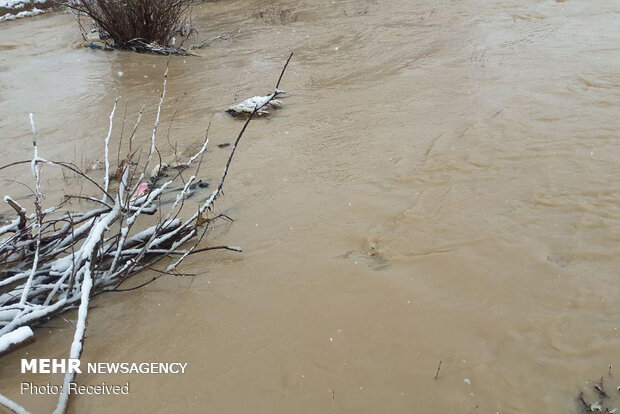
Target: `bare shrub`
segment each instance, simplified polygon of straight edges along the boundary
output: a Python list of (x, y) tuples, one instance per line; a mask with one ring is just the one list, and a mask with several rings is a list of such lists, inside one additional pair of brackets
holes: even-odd
[(62, 0), (63, 4), (79, 13), (83, 13), (92, 19), (97, 27), (113, 40), (116, 48), (136, 49), (136, 45), (147, 44), (153, 44), (165, 47), (171, 47), (173, 36), (183, 32), (188, 10), (190, 4), (190, 0)]

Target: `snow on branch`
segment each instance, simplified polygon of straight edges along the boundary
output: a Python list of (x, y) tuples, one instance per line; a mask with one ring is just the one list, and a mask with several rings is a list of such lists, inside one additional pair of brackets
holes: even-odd
[[(0, 228), (0, 355), (33, 340), (33, 328), (66, 311), (78, 308), (77, 322), (69, 358), (80, 359), (83, 350), (90, 297), (104, 292), (133, 290), (149, 283), (164, 275), (174, 275), (175, 270), (189, 255), (220, 249), (241, 252), (238, 246), (208, 246), (205, 239), (214, 223), (229, 216), (213, 214), (214, 203), (221, 194), (236, 150), (249, 123), (270, 101), (262, 101), (255, 104), (234, 143), (216, 188), (208, 193), (199, 194), (206, 180), (199, 180), (200, 166), (208, 144), (208, 136), (196, 153), (174, 164), (179, 174), (160, 175), (160, 167), (156, 168), (156, 177), (147, 176), (155, 161), (158, 128), (166, 89), (168, 71), (166, 70), (163, 87), (157, 108), (157, 115), (150, 134), (146, 159), (140, 157), (131, 147), (142, 117), (143, 107), (129, 140), (129, 150), (123, 160), (119, 159), (115, 174), (110, 165), (109, 148), (118, 99), (114, 102), (107, 134), (103, 142), (105, 155), (105, 176), (102, 184), (72, 163), (42, 159), (39, 155), (34, 117), (30, 116), (34, 155), (28, 160), (14, 162), (0, 168), (4, 170), (19, 165), (30, 164), (35, 183), (34, 206), (30, 212), (11, 197), (5, 195), (4, 200), (15, 213), (15, 218)], [(92, 187), (92, 195), (78, 197), (96, 205), (93, 209), (83, 212), (70, 211), (70, 202), (43, 209), (42, 165), (71, 171)], [(158, 273), (149, 282), (129, 288), (124, 286), (128, 279), (147, 268)], [(28, 412), (14, 402), (0, 394), (0, 405), (19, 413)], [(62, 392), (54, 413), (65, 413), (69, 400), (69, 395)], [(75, 374), (67, 374), (64, 380), (66, 391), (68, 382), (75, 382)], [(278, 86), (292, 54), (284, 67), (272, 96), (279, 94)], [(165, 260), (169, 263), (162, 270), (154, 269), (155, 264)], [(189, 178), (182, 178), (182, 170), (194, 169)], [(185, 217), (183, 211), (191, 208), (194, 212)], [(149, 220), (139, 220), (146, 215), (150, 216)], [(153, 223), (154, 214), (158, 219)]]

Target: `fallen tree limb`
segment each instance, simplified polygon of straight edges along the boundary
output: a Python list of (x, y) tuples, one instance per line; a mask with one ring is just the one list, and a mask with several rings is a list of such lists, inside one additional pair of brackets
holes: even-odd
[[(15, 220), (0, 229), (0, 333), (0, 354), (33, 337), (31, 328), (78, 306), (78, 318), (69, 358), (79, 359), (83, 350), (90, 298), (101, 293), (132, 290), (148, 284), (157, 278), (134, 288), (122, 289), (121, 284), (144, 269), (153, 269), (162, 276), (170, 274), (190, 255), (213, 250), (241, 251), (241, 247), (221, 245), (198, 247), (218, 219), (231, 219), (225, 215), (214, 215), (214, 203), (222, 193), (235, 153), (249, 124), (264, 105), (255, 106), (235, 140), (216, 188), (197, 203), (189, 218), (182, 213), (191, 205), (187, 200), (200, 189), (199, 168), (209, 141), (208, 136), (199, 150), (185, 161), (174, 163), (180, 172), (172, 177), (162, 177), (158, 168), (154, 178), (148, 175), (158, 154), (156, 143), (161, 111), (166, 94), (167, 70), (145, 161), (142, 165), (135, 157), (136, 151), (131, 150), (113, 175), (109, 163), (109, 148), (117, 101), (110, 115), (110, 126), (104, 142), (105, 174), (102, 185), (73, 164), (42, 159), (38, 153), (34, 118), (31, 114), (33, 137), (33, 156), (31, 160), (9, 164), (1, 169), (29, 162), (36, 185), (34, 207), (32, 214), (8, 196), (5, 200), (17, 214)], [(96, 203), (96, 208), (85, 212), (73, 212), (66, 203), (44, 209), (41, 185), (41, 169), (43, 165), (72, 171), (89, 183), (98, 194), (79, 197)], [(67, 373), (55, 413), (64, 414), (69, 401), (68, 384), (75, 381), (75, 373)], [(12, 401), (0, 395), (0, 404), (13, 411), (22, 413), (27, 411)], [(159, 214), (157, 223), (149, 226), (139, 225), (141, 216)], [(193, 174), (175, 190), (181, 171), (196, 167)], [(173, 256), (176, 260), (164, 270), (155, 269), (154, 265)], [(166, 211), (162, 211), (164, 195), (174, 197)], [(275, 93), (291, 58), (291, 53), (278, 80)], [(141, 119), (142, 110), (132, 136), (132, 141)], [(190, 248), (185, 247), (192, 240), (196, 240)]]

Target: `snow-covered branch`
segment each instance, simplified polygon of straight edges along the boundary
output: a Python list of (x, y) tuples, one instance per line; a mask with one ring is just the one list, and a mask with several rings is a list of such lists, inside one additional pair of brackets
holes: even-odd
[[(110, 291), (127, 291), (138, 287), (125, 287), (127, 280), (144, 269), (152, 269), (160, 275), (172, 274), (188, 256), (211, 250), (225, 249), (239, 252), (242, 248), (234, 246), (208, 246), (208, 232), (218, 219), (226, 216), (213, 214), (214, 203), (221, 194), (234, 155), (250, 121), (269, 101), (255, 105), (234, 143), (221, 177), (200, 179), (200, 166), (208, 144), (207, 136), (201, 148), (184, 160), (176, 159), (168, 165), (168, 169), (179, 169), (178, 174), (163, 175), (157, 170), (155, 178), (147, 175), (157, 151), (157, 133), (166, 92), (168, 71), (166, 70), (155, 121), (150, 134), (146, 159), (142, 163), (132, 147), (142, 117), (143, 107), (129, 141), (129, 150), (123, 159), (119, 158), (117, 166), (110, 166), (109, 148), (113, 130), (114, 116), (118, 100), (114, 102), (107, 134), (103, 142), (105, 157), (105, 175), (103, 179), (92, 177), (71, 163), (47, 160), (40, 157), (34, 118), (30, 117), (33, 135), (33, 159), (11, 163), (0, 170), (29, 163), (35, 182), (34, 206), (29, 210), (7, 195), (4, 200), (15, 213), (14, 219), (0, 228), (0, 355), (33, 340), (33, 328), (62, 313), (78, 307), (77, 323), (69, 358), (80, 359), (84, 343), (89, 303), (91, 296)], [(69, 202), (46, 208), (41, 175), (50, 168), (66, 169), (76, 174), (91, 186), (92, 193), (77, 198), (83, 202), (96, 204), (92, 209), (82, 212), (73, 211)], [(27, 412), (17, 404), (0, 395), (0, 404), (16, 412)], [(70, 396), (64, 392), (60, 397), (55, 413), (64, 413)], [(64, 390), (75, 379), (74, 374), (66, 374)], [(188, 178), (181, 177), (181, 170), (194, 169)], [(209, 182), (214, 184), (215, 190), (201, 192)], [(162, 269), (154, 269), (161, 260), (166, 264)], [(191, 208), (192, 213), (186, 216), (183, 211)]]

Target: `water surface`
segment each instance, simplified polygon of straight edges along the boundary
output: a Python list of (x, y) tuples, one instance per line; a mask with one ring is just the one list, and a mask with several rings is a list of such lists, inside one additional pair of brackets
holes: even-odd
[[(203, 38), (234, 32), (232, 39), (215, 42), (196, 57), (170, 59), (169, 96), (163, 126), (179, 107), (169, 138), (185, 151), (201, 140), (210, 121), (213, 144), (231, 142), (242, 124), (222, 114), (233, 102), (270, 91), (290, 50), (296, 52), (281, 86), (288, 92), (284, 108), (272, 119), (254, 121), (243, 140), (218, 208), (236, 220), (220, 230), (213, 242), (242, 245), (245, 253), (218, 252), (188, 259), (182, 269), (195, 278), (166, 278), (137, 291), (99, 297), (90, 317), (84, 355), (86, 361), (188, 361), (185, 376), (79, 375), (82, 384), (131, 382), (131, 395), (120, 397), (75, 397), (72, 412), (352, 413), (471, 412), (490, 413), (575, 412), (578, 391), (618, 362), (620, 235), (620, 117), (620, 5), (607, 1), (424, 1), (387, 0), (266, 2), (231, 0), (197, 6), (193, 17)], [(79, 35), (70, 15), (53, 14), (0, 25), (0, 114), (2, 163), (31, 156), (28, 112), (35, 112), (42, 156), (71, 159), (85, 166), (97, 164), (113, 100), (121, 95), (121, 110), (132, 120), (142, 103), (147, 103), (147, 119), (152, 119), (167, 59), (121, 52), (105, 53), (78, 48)], [(38, 413), (50, 411), (55, 398), (18, 396), (18, 381), (48, 382), (44, 375), (18, 376), (20, 357), (65, 357), (73, 328), (60, 318), (37, 332), (37, 343), (1, 359), (0, 391)], [(80, 186), (47, 170), (48, 203), (58, 200), (63, 188)], [(220, 174), (227, 150), (211, 146), (204, 175)], [(284, 19), (260, 17), (259, 9), (285, 9)], [(2, 176), (31, 183), (27, 169)], [(5, 192), (24, 192), (19, 184), (5, 182)], [(164, 156), (172, 154), (161, 136)], [(137, 139), (147, 142), (148, 129)]]

